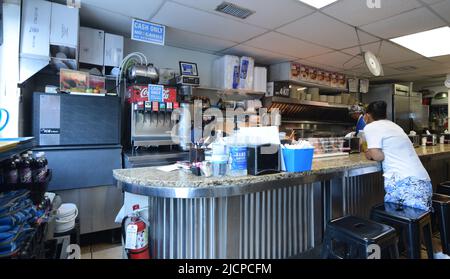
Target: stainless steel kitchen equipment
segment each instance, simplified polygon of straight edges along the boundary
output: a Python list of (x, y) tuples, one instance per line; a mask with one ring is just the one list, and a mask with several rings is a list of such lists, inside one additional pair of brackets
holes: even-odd
[(158, 83), (159, 79), (159, 73), (158, 69), (151, 64), (149, 65), (136, 65), (138, 64), (131, 66), (128, 71), (128, 78), (131, 82), (139, 84), (145, 84)]
[(264, 106), (270, 111), (278, 108), (281, 115), (281, 125), (280, 130), (288, 133), (295, 132), (296, 138), (310, 138), (339, 137), (344, 136), (351, 131), (355, 123), (349, 116), (348, 106), (344, 105), (332, 104), (281, 97), (266, 97), (263, 102)]
[(419, 132), (425, 129), (429, 126), (429, 106), (425, 105), (423, 105), (423, 102), (422, 93), (416, 92), (411, 92), (410, 95), (410, 112), (411, 130), (413, 130)]
[(397, 84), (382, 84), (380, 85), (376, 85), (370, 86), (369, 93), (367, 94), (363, 94), (362, 99), (364, 103), (370, 103), (374, 101), (385, 101), (387, 104), (387, 118), (401, 126), (406, 133), (412, 130), (422, 131), (422, 129), (428, 127), (428, 107), (422, 105), (422, 97), (420, 93), (411, 92), (410, 87), (408, 86)]
[(161, 109), (158, 103), (150, 102), (146, 101), (143, 106), (136, 103), (132, 105), (131, 114), (131, 139), (133, 147), (144, 146), (149, 146), (172, 145), (174, 144), (171, 138), (171, 131), (175, 123), (172, 119), (172, 110)]
[(410, 87), (398, 84), (384, 84), (380, 85), (374, 85), (369, 88), (369, 93), (362, 96), (363, 103), (370, 103), (376, 101), (385, 101), (387, 104), (387, 119), (388, 119), (396, 123), (403, 128), (405, 132), (409, 132), (411, 130), (409, 116), (410, 118), (409, 111), (410, 101), (409, 97), (410, 93)]

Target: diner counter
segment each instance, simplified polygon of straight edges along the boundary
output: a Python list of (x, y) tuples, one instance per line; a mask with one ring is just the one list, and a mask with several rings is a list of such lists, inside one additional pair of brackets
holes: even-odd
[[(155, 167), (113, 170), (114, 177), (126, 192), (143, 195), (183, 198), (228, 196), (239, 195), (251, 192), (264, 190), (274, 185), (272, 182), (283, 180), (307, 183), (314, 181), (321, 180), (339, 174), (347, 173), (351, 176), (377, 172), (381, 170), (381, 164), (377, 162), (367, 160), (363, 154), (352, 154), (348, 156), (325, 159), (314, 159), (311, 171), (299, 173), (290, 173), (284, 172), (273, 174), (259, 176), (221, 177), (201, 177), (193, 175), (188, 171), (180, 170), (169, 172), (160, 171)], [(419, 147), (415, 149), (420, 158), (442, 154), (450, 153), (450, 145), (438, 145), (429, 147)]]
[[(146, 209), (145, 216), (151, 227), (149, 236), (152, 258), (161, 259), (274, 259), (298, 257), (306, 253), (319, 253), (327, 222), (333, 219), (348, 215), (354, 215), (369, 218), (372, 207), (382, 202), (385, 195), (380, 163), (367, 160), (363, 154), (354, 154), (344, 157), (314, 160), (312, 170), (304, 173), (282, 173), (259, 176), (229, 177), (198, 177), (184, 171), (162, 172), (153, 167), (133, 169), (115, 170), (114, 177), (125, 194), (124, 203), (124, 214), (130, 214), (135, 205)], [(432, 147), (420, 147), (416, 149), (434, 184), (448, 180), (450, 175), (450, 145), (439, 145)]]

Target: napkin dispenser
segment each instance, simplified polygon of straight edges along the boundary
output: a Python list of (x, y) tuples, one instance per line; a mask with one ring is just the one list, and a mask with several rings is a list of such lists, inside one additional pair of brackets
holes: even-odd
[(358, 137), (352, 137), (350, 138), (345, 138), (344, 141), (344, 151), (345, 151), (351, 154), (361, 153), (361, 139)]
[(415, 148), (420, 146), (421, 142), (420, 144), (420, 140), (421, 140), (419, 135), (408, 135), (408, 136), (412, 143)]
[(264, 145), (253, 145), (247, 146), (247, 169), (248, 175), (253, 175), (255, 176), (268, 174), (279, 173), (280, 171), (280, 146), (275, 144), (268, 144)]

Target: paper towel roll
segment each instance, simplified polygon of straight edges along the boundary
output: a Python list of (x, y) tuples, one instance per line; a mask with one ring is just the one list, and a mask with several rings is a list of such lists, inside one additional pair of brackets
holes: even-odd
[(254, 90), (258, 92), (266, 92), (267, 90), (267, 68), (263, 67), (255, 67), (254, 70), (254, 80), (253, 85), (254, 83), (253, 90)]
[(240, 81), (239, 74), (239, 67), (240, 61), (239, 57), (230, 55), (226, 55), (214, 61), (213, 70), (214, 68), (213, 75), (214, 87), (221, 89), (238, 89)]
[(239, 89), (250, 90), (254, 89), (253, 88), (254, 70), (254, 59), (250, 57), (244, 56), (240, 58), (240, 69), (239, 73), (240, 78)]

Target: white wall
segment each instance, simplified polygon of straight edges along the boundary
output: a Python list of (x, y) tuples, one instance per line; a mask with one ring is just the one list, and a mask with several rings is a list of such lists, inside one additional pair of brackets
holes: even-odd
[[(8, 110), (10, 114), (10, 121), (6, 128), (0, 132), (0, 137), (18, 137), (19, 109), (19, 89), (17, 88), (17, 84), (19, 77), (19, 45), (20, 23), (20, 0), (5, 0), (3, 3), (3, 33), (4, 39), (3, 44), (0, 48), (0, 107)], [(4, 117), (5, 113), (1, 116)]]
[(212, 69), (213, 61), (219, 57), (211, 54), (194, 51), (168, 46), (160, 46), (132, 40), (125, 38), (124, 47), (124, 56), (132, 52), (141, 52), (146, 55), (149, 63), (153, 63), (157, 68), (170, 68), (179, 72), (179, 61), (183, 61), (197, 63), (200, 79), (201, 86), (212, 87)]

